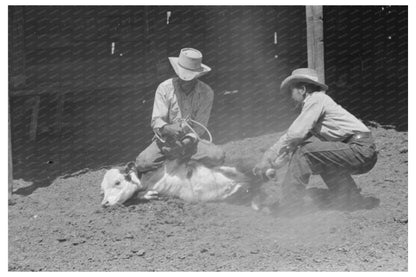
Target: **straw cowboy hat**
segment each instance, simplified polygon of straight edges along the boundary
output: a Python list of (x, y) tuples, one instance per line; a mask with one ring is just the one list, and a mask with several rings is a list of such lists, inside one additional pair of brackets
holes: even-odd
[(328, 86), (326, 84), (319, 82), (318, 75), (316, 71), (316, 70), (308, 68), (300, 68), (293, 71), (292, 74), (285, 79), (283, 81), (281, 84), (280, 91), (286, 93), (288, 92), (288, 90), (292, 84), (301, 82), (306, 83), (308, 83), (316, 85), (320, 87), (325, 91), (328, 90)]
[(169, 60), (176, 74), (183, 80), (188, 81), (201, 76), (211, 71), (211, 68), (206, 65), (202, 64), (202, 54), (199, 50), (191, 48), (185, 48), (181, 50), (179, 57), (169, 57)]

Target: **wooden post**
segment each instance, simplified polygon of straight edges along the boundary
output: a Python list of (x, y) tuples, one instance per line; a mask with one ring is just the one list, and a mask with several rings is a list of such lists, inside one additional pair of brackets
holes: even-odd
[(12, 151), (11, 132), (11, 122), (10, 124), (11, 118), (10, 109), (10, 105), (7, 106), (9, 106), (8, 109), (8, 179), (9, 185), (8, 190), (8, 194), (9, 204), (11, 200), (12, 202), (13, 184), (13, 166)]
[(30, 139), (32, 141), (36, 140), (37, 129), (38, 125), (38, 119), (40, 100), (40, 96), (36, 96), (33, 98), (32, 111), (32, 115), (29, 133)]
[(325, 82), (324, 57), (324, 48), (323, 25), (323, 10), (322, 6), (306, 6), (307, 37), (308, 66), (308, 67), (315, 69), (318, 73), (319, 79), (321, 82)]

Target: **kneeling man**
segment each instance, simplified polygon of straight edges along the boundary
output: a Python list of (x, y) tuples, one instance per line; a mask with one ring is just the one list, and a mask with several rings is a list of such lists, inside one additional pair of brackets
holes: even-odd
[(156, 90), (151, 122), (151, 126), (155, 133), (155, 137), (152, 143), (136, 158), (136, 166), (139, 172), (146, 172), (156, 169), (161, 166), (166, 159), (185, 159), (187, 158), (198, 161), (208, 166), (213, 166), (222, 164), (225, 157), (224, 151), (219, 147), (207, 141), (199, 138), (207, 131), (203, 128), (207, 126), (213, 102), (214, 92), (209, 86), (197, 78), (207, 73), (212, 69), (202, 63), (202, 55), (200, 51), (192, 48), (186, 48), (181, 50), (179, 57), (170, 57), (169, 60), (174, 70), (178, 77), (169, 79), (161, 83)]
[(377, 161), (377, 154), (375, 144), (370, 131), (362, 122), (335, 102), (326, 93), (328, 86), (318, 81), (318, 76), (315, 70), (307, 68), (301, 68), (293, 71), (291, 76), (287, 77), (281, 84), (281, 92), (290, 93), (293, 99), (302, 105), (302, 111), (291, 125), (285, 134), (264, 154), (262, 159), (254, 169), (255, 173), (263, 175), (269, 167), (277, 167), (276, 162), (283, 161), (282, 157), (286, 155), (290, 157), (288, 168), (282, 184), (282, 194), (279, 206), (283, 209), (292, 207), (303, 203), (303, 197), (311, 174), (320, 175), (328, 187), (332, 198), (341, 205), (360, 207), (369, 203), (364, 202), (368, 200), (362, 197), (358, 188), (351, 175), (365, 173), (371, 170)]

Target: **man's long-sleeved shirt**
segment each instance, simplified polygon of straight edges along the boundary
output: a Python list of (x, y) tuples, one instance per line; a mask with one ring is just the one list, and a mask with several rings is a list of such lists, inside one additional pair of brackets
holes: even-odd
[(325, 141), (342, 141), (355, 132), (370, 132), (370, 130), (358, 119), (335, 102), (324, 91), (308, 94), (304, 100), (301, 113), (291, 125), (287, 131), (271, 148), (273, 150), (278, 153), (287, 147), (291, 148), (302, 142), (306, 138), (309, 133)]
[[(167, 124), (171, 124), (190, 116), (190, 118), (198, 122), (207, 127), (213, 102), (214, 94), (213, 90), (206, 84), (198, 79), (193, 90), (188, 95), (183, 92), (179, 86), (177, 78), (171, 78), (161, 83), (156, 90), (151, 122), (151, 126), (155, 131)], [(200, 137), (205, 131), (204, 129), (195, 124), (191, 124), (191, 125)]]

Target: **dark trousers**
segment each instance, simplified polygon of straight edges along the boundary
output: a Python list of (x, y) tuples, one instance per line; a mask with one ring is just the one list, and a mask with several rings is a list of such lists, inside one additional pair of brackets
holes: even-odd
[(371, 136), (365, 138), (355, 139), (345, 142), (338, 142), (322, 141), (318, 139), (309, 140), (298, 146), (293, 154), (289, 163), (287, 172), (284, 179), (282, 187), (282, 203), (291, 203), (303, 196), (310, 177), (310, 175), (320, 175), (330, 191), (337, 193), (345, 193), (359, 190), (351, 175), (365, 173), (371, 170), (374, 166), (377, 160), (377, 153), (373, 138)]

